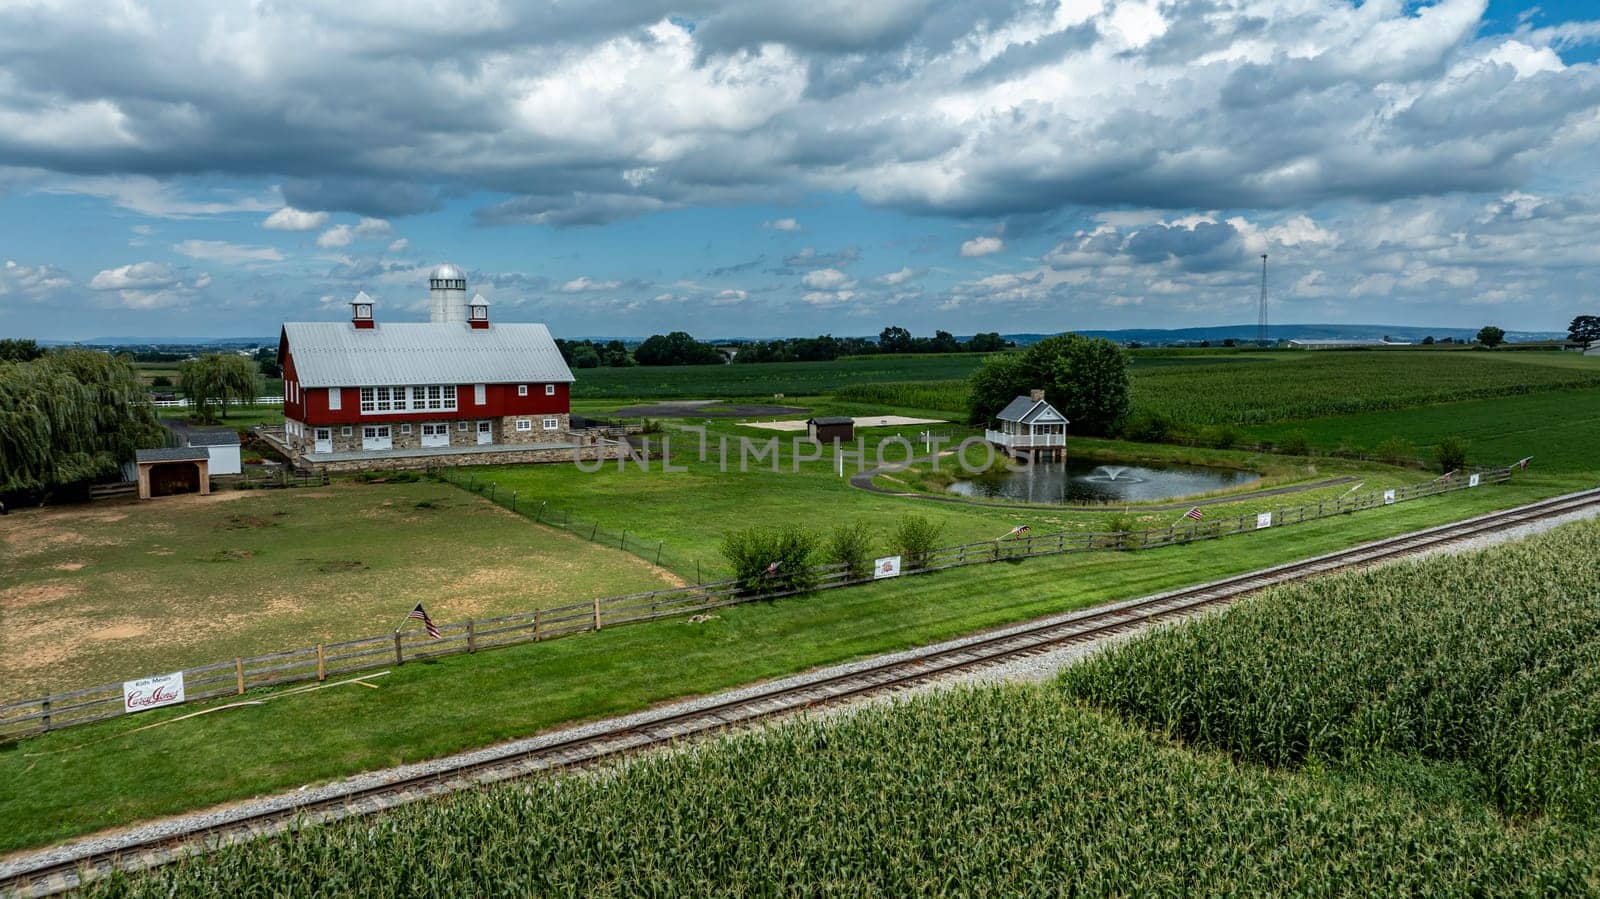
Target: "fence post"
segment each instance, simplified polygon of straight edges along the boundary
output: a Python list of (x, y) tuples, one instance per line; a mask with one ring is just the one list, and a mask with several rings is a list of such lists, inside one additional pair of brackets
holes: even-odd
[(534, 633), (534, 640), (536, 641), (540, 640), (540, 623), (542, 615), (542, 610), (536, 609), (534, 613), (534, 623), (533, 627)]
[(497, 490), (497, 482), (491, 482), (489, 486), (489, 497), (493, 503)]
[(625, 530), (623, 530), (620, 538), (619, 547), (625, 550), (626, 546), (626, 541), (627, 535)]
[(661, 557), (664, 546), (664, 541), (658, 541), (658, 549), (655, 560), (655, 564), (659, 566), (661, 561)]
[(591, 542), (595, 540), (597, 535), (598, 527), (598, 523), (595, 523), (592, 529), (590, 538)]
[(516, 509), (517, 496), (519, 491), (514, 490), (511, 496), (510, 505), (511, 510), (515, 513)]
[(50, 712), (51, 704), (48, 694), (43, 700), (41, 706), (43, 714), (42, 723), (43, 729), (48, 732), (51, 728), (51, 717)]
[(242, 662), (242, 658), (236, 658), (236, 678), (237, 694), (242, 696), (245, 691), (245, 683), (244, 670)]
[(600, 630), (602, 625), (601, 616), (601, 598), (597, 596), (593, 602), (593, 623), (595, 632)]
[(317, 678), (319, 682), (325, 680), (326, 676), (324, 644), (319, 642), (316, 646), (317, 666)]
[(402, 638), (398, 631), (393, 634), (394, 652), (397, 665), (403, 664), (402, 646), (401, 642)]
[(469, 620), (466, 625), (467, 629), (467, 652), (474, 653), (476, 648), (475, 635), (475, 624), (474, 620)]

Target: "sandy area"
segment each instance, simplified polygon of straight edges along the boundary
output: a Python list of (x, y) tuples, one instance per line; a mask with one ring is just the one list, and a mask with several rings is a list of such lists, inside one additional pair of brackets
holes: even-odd
[[(947, 420), (919, 418), (895, 415), (855, 417), (854, 421), (857, 428), (888, 427), (927, 424), (945, 424)], [(807, 429), (807, 420), (781, 420), (766, 422), (741, 422), (741, 426), (784, 432), (801, 432)]]

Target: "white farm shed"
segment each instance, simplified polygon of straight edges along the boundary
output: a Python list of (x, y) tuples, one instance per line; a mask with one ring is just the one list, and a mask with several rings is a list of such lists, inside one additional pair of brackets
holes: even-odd
[(209, 456), (209, 474), (214, 476), (238, 474), (242, 473), (241, 454), (241, 443), (238, 433), (232, 430), (192, 431), (189, 436), (189, 446), (193, 448), (204, 448)]

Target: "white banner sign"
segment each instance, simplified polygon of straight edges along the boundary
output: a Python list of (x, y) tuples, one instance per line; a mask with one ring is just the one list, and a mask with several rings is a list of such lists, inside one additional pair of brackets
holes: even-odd
[(1393, 489), (1389, 489), (1384, 492), (1383, 496), (1384, 504), (1392, 504), (1396, 502), (1396, 491)]
[(1261, 529), (1270, 527), (1273, 522), (1273, 512), (1258, 513), (1256, 520), (1256, 528)]
[(183, 672), (178, 672), (124, 682), (124, 706), (125, 712), (131, 713), (183, 702), (185, 698)]
[(1480, 474), (1472, 474), (1469, 478), (1469, 487), (1476, 487), (1480, 485)]
[(874, 579), (879, 579), (899, 576), (901, 572), (901, 556), (892, 556), (876, 559), (874, 573)]

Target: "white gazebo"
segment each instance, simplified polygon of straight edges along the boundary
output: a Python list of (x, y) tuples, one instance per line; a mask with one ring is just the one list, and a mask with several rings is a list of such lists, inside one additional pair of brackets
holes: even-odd
[(1068, 420), (1044, 399), (1044, 390), (1032, 390), (1029, 396), (1018, 396), (997, 414), (998, 429), (988, 429), (985, 433), (986, 440), (1014, 455), (1028, 455), (1036, 458), (1040, 455), (1060, 456), (1064, 447)]

